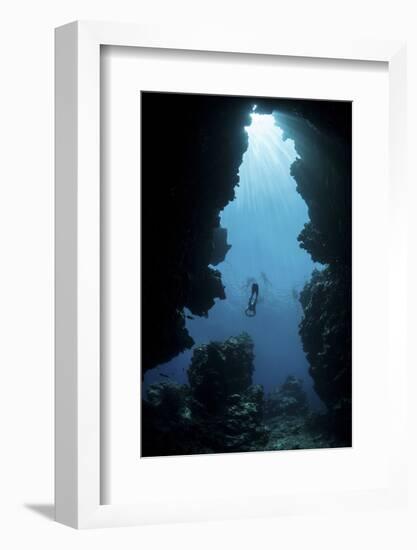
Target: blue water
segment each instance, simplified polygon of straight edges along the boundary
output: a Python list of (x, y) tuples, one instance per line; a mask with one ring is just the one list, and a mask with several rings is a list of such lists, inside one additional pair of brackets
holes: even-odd
[[(252, 113), (252, 124), (244, 129), (248, 132), (249, 143), (239, 171), (240, 181), (236, 191), (236, 198), (221, 213), (221, 226), (228, 229), (228, 243), (232, 245), (223, 262), (215, 267), (221, 271), (227, 299), (217, 301), (206, 318), (196, 317), (192, 320), (187, 320), (187, 327), (197, 345), (214, 340), (224, 340), (243, 331), (249, 332), (254, 342), (255, 362), (254, 383), (262, 384), (267, 392), (279, 384), (291, 373), (303, 379), (312, 404), (316, 405), (320, 402), (313, 391), (306, 360), (298, 332), (298, 325), (302, 315), (302, 309), (298, 299), (298, 294), (310, 277), (315, 265), (307, 252), (300, 248), (296, 238), (309, 218), (306, 204), (296, 189), (296, 184), (290, 173), (290, 166), (298, 156), (293, 140), (282, 140), (283, 132), (279, 127), (279, 113), (264, 115)], [(144, 385), (163, 380), (159, 375), (163, 373), (180, 382), (187, 382), (186, 371), (190, 363), (193, 350), (188, 350), (167, 363), (156, 368), (146, 374)], [(255, 280), (259, 286), (259, 294), (256, 317), (249, 318), (244, 314), (250, 294), (251, 285)]]

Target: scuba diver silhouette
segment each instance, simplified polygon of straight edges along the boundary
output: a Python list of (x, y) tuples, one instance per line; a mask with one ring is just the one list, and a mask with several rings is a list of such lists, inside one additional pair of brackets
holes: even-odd
[(245, 310), (245, 314), (250, 317), (254, 317), (256, 314), (256, 307), (259, 291), (259, 287), (258, 285), (255, 281), (252, 285), (251, 292), (251, 296), (250, 296), (247, 309)]

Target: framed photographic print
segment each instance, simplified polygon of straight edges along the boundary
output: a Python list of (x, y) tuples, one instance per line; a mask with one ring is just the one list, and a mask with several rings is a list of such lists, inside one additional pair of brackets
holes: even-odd
[(400, 505), (405, 499), (404, 446), (406, 363), (404, 336), (406, 301), (397, 289), (405, 284), (404, 221), (404, 44), (387, 42), (292, 43), (266, 35), (248, 41), (246, 36), (202, 29), (182, 32), (116, 24), (76, 22), (56, 30), (56, 520), (77, 527), (261, 516), (305, 511)]

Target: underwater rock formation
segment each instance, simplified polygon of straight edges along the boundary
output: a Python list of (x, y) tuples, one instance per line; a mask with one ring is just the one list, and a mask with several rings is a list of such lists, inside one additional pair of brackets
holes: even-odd
[(164, 381), (150, 386), (147, 391), (147, 398), (142, 400), (142, 456), (166, 456), (190, 453), (190, 441), (195, 443), (198, 439), (198, 428), (191, 418), (191, 414), (188, 407), (189, 399), (189, 387), (169, 381)]
[(351, 300), (352, 236), (352, 207), (351, 104), (329, 102), (329, 119), (326, 115), (321, 119), (308, 112), (311, 107), (305, 106), (304, 118), (290, 116), (280, 118), (280, 124), (286, 136), (294, 139), (296, 149), (300, 157), (291, 165), (291, 173), (297, 184), (297, 189), (307, 204), (310, 221), (305, 225), (298, 238), (301, 247), (308, 252), (313, 260), (326, 266), (320, 271), (315, 271), (299, 297), (304, 314), (299, 328), (304, 350), (310, 365), (309, 372), (313, 379), (316, 392), (327, 407), (329, 417), (327, 423), (332, 429), (339, 445), (351, 446), (351, 393), (352, 389), (351, 344), (351, 325), (352, 321)]
[(222, 227), (218, 227), (213, 230), (213, 239), (212, 243), (213, 247), (211, 256), (210, 263), (215, 266), (222, 262), (225, 258), (227, 253), (230, 249), (231, 245), (227, 243), (227, 229)]
[(301, 416), (306, 414), (308, 410), (308, 406), (307, 395), (303, 388), (303, 384), (302, 380), (293, 376), (288, 376), (283, 384), (268, 394), (265, 404), (265, 417), (275, 417), (292, 416), (296, 415)]
[(186, 306), (194, 315), (206, 315), (216, 298), (224, 299), (225, 295), (219, 272), (209, 267), (218, 244), (221, 211), (234, 196), (234, 188), (238, 181), (238, 171), (249, 140), (243, 126), (250, 123), (248, 101), (237, 101), (228, 97), (216, 96), (143, 92), (141, 96), (142, 122), (142, 319), (142, 373), (169, 360), (194, 343), (185, 326), (183, 310)]
[(244, 333), (237, 337), (230, 338), (223, 343), (215, 342), (196, 348), (188, 371), (189, 385), (179, 385), (169, 381), (152, 385), (148, 388), (147, 397), (143, 402), (142, 456), (151, 456), (263, 450), (268, 442), (269, 432), (263, 422), (264, 408), (264, 394), (261, 386), (252, 385), (253, 359), (253, 343), (249, 336)]
[(336, 270), (330, 266), (321, 271), (314, 271), (311, 279), (300, 294), (300, 299), (304, 312), (304, 316), (300, 324), (300, 333), (303, 343), (303, 347), (310, 365), (309, 371), (314, 381), (315, 390), (328, 409), (333, 429), (343, 444), (347, 446), (351, 444), (351, 402), (352, 382), (351, 359), (351, 299), (350, 274), (345, 271)]
[(203, 405), (208, 412), (221, 412), (227, 405), (227, 398), (233, 394), (239, 394), (247, 390), (252, 383), (252, 376), (254, 368), (253, 363), (254, 356), (253, 351), (253, 342), (248, 334), (243, 333), (237, 337), (232, 337), (224, 342), (214, 342), (196, 347), (193, 354), (191, 364), (188, 370), (188, 378), (193, 396), (199, 404)]
[(284, 383), (267, 395), (264, 408), (265, 412), (264, 421), (270, 432), (266, 450), (284, 450), (330, 448), (343, 446), (340, 439), (335, 435), (330, 415), (321, 413), (310, 409), (306, 393), (303, 387), (303, 381), (293, 376), (288, 376)]
[(269, 440), (265, 450), (284, 450), (330, 448), (344, 446), (339, 437), (335, 435), (331, 416), (310, 409), (306, 393), (303, 387), (303, 381), (293, 376), (288, 376), (284, 382), (267, 396), (264, 409), (265, 413), (264, 421), (270, 432)]
[(313, 413), (307, 414), (270, 417), (266, 418), (266, 424), (271, 433), (265, 450), (287, 450), (304, 449), (333, 448), (342, 446), (338, 438), (335, 437), (333, 431), (329, 426), (329, 415)]

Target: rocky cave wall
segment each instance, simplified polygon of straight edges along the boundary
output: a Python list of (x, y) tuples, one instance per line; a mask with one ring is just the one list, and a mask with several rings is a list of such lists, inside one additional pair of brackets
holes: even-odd
[(351, 103), (332, 104), (339, 110), (339, 117), (328, 127), (319, 120), (312, 124), (310, 119), (287, 117), (281, 125), (288, 136), (294, 139), (300, 158), (293, 163), (291, 172), (297, 184), (297, 189), (307, 204), (310, 221), (305, 225), (298, 238), (301, 247), (309, 253), (313, 260), (324, 265), (324, 269), (316, 270), (299, 296), (304, 314), (299, 328), (304, 350), (310, 365), (309, 372), (313, 379), (315, 390), (327, 407), (332, 430), (341, 445), (351, 446), (352, 382), (351, 352), (352, 340), (351, 280), (352, 256), (352, 212)]
[(250, 102), (215, 96), (143, 92), (141, 98), (142, 122), (142, 329), (142, 373), (174, 357), (183, 350), (192, 346), (193, 342), (185, 326), (184, 306), (196, 315), (207, 315), (216, 298), (225, 298), (220, 273), (208, 265), (219, 263), (227, 250), (224, 232), (219, 232), (219, 213), (234, 196), (234, 188), (238, 181), (238, 171), (249, 140), (243, 126), (250, 124), (249, 113), (251, 109)]

